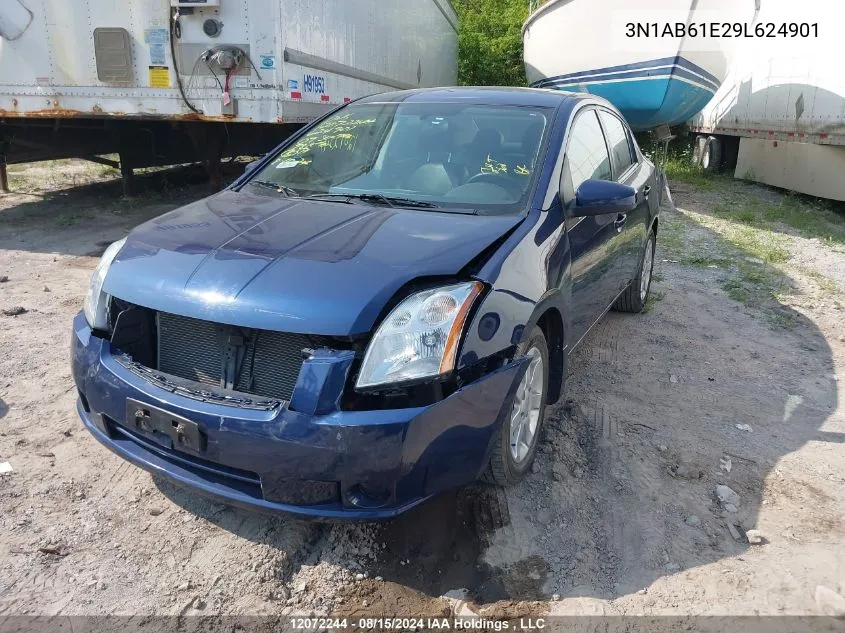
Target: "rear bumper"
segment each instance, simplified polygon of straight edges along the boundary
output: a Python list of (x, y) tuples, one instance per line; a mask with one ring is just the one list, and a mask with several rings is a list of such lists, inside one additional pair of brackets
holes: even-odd
[[(348, 368), (348, 358), (339, 355), (335, 364), (330, 356), (305, 362), (290, 407), (269, 411), (251, 410), (191, 399), (156, 386), (122, 366), (112, 355), (109, 342), (92, 334), (81, 314), (75, 319), (72, 343), (72, 370), (80, 395), (77, 408), (82, 421), (96, 439), (129, 462), (199, 493), (233, 505), (312, 518), (377, 520), (392, 518), (438, 493), (474, 481), (485, 466), (492, 437), (510, 407), (515, 387), (525, 368), (522, 359), (505, 366), (432, 405), (424, 407), (370, 411), (339, 411), (336, 405), (344, 382), (337, 377)], [(190, 453), (164, 446), (127, 419), (127, 397), (195, 422), (206, 440), (204, 451)]]

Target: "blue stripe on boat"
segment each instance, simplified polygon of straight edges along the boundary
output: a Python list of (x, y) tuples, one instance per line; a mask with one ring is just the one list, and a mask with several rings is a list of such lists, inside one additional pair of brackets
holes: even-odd
[(604, 98), (616, 106), (635, 131), (647, 130), (662, 124), (673, 125), (683, 123), (700, 111), (713, 96), (712, 90), (693, 84), (674, 76), (669, 76), (651, 79), (632, 79), (612, 82), (586, 83), (560, 86), (556, 89), (568, 91), (586, 91)]
[(718, 85), (687, 70), (678, 66), (674, 67), (653, 68), (615, 73), (611, 75), (607, 74), (599, 75), (587, 75), (579, 77), (553, 80), (545, 80), (535, 83), (535, 87), (546, 88), (562, 88), (567, 86), (588, 85), (626, 79), (636, 79), (673, 76), (686, 79), (699, 86), (714, 92), (718, 89)]
[(707, 79), (718, 87), (722, 83), (719, 79), (704, 69), (681, 56), (676, 56), (652, 60), (582, 71), (560, 75), (544, 79), (535, 83), (535, 87), (546, 87), (542, 84), (549, 82), (556, 82), (560, 80), (619, 72), (630, 71), (652, 68), (656, 66), (675, 66), (686, 69)]

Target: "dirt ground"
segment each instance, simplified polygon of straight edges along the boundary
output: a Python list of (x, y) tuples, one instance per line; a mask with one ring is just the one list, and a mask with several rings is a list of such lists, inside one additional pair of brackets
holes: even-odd
[[(235, 614), (432, 615), (473, 612), (504, 617), (538, 614), (845, 614), (845, 238), (845, 220), (831, 220), (831, 237), (818, 227), (734, 218), (731, 209), (784, 204), (784, 193), (724, 178), (708, 188), (673, 182), (676, 209), (662, 214), (652, 301), (643, 315), (608, 314), (573, 355), (563, 403), (550, 411), (535, 471), (518, 487), (503, 492), (479, 485), (446, 495), (388, 524), (316, 524), (244, 512), (198, 499), (119, 459), (96, 442), (78, 422), (68, 358), (71, 319), (80, 308), (90, 273), (104, 247), (141, 222), (207, 193), (196, 169), (175, 169), (139, 177), (140, 197), (123, 201), (114, 172), (72, 161), (11, 167), (12, 194), (0, 196), (0, 458), (14, 469), (0, 476), (0, 616), (27, 614)], [(720, 484), (735, 492), (718, 499)]]

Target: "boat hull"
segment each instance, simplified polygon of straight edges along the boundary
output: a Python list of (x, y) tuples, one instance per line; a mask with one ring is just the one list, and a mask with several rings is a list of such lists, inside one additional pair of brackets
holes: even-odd
[(710, 100), (721, 82), (714, 75), (681, 57), (676, 57), (607, 68), (585, 73), (581, 72), (538, 80), (531, 86), (579, 92), (588, 92), (605, 98), (618, 107), (634, 130), (650, 129), (662, 124), (680, 124), (699, 112)]
[[(590, 93), (606, 98), (618, 108), (634, 130), (647, 130), (662, 124), (680, 124), (697, 114), (710, 100), (724, 78), (728, 67), (727, 50), (694, 50), (694, 46), (676, 45), (669, 39), (663, 48), (650, 46), (637, 50), (634, 42), (626, 51), (613, 36), (610, 18), (615, 12), (630, 11), (630, 3), (625, 0), (554, 0), (531, 14), (523, 29), (526, 72), (530, 86)], [(693, 23), (705, 11), (710, 13), (726, 2), (733, 2), (732, 12), (736, 12), (736, 0), (701, 0), (692, 3), (686, 20)], [(652, 0), (648, 9), (659, 12), (663, 9), (679, 10), (677, 0)]]

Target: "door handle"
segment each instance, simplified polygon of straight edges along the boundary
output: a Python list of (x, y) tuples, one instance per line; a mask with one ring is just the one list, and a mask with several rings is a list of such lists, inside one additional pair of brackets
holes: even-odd
[(627, 220), (627, 214), (623, 213), (619, 213), (614, 223), (615, 227), (616, 227), (617, 231), (621, 231), (623, 227)]

